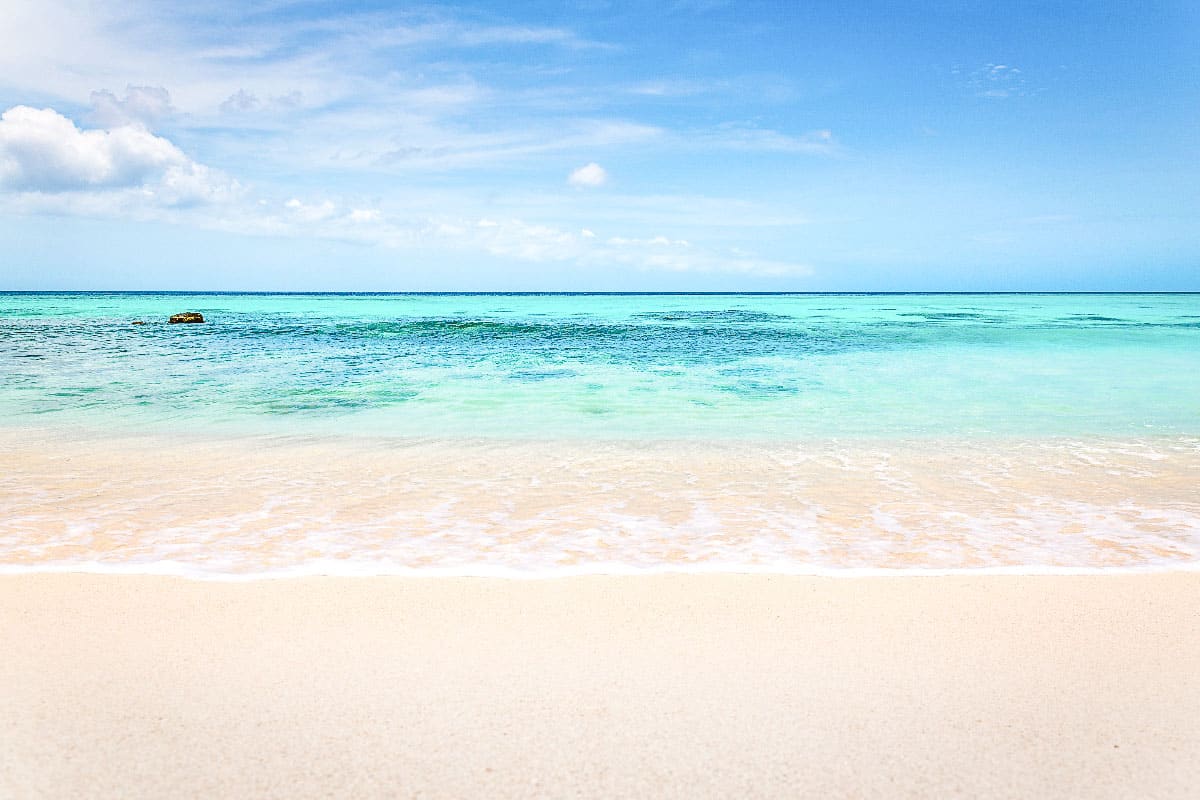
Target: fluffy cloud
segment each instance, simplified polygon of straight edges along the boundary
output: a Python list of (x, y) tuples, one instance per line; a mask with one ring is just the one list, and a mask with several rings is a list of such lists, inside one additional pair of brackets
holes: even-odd
[(163, 205), (181, 207), (200, 205), (225, 204), (238, 200), (242, 193), (242, 186), (219, 171), (188, 160), (187, 164), (170, 166), (162, 175), (156, 184), (142, 187), (141, 194)]
[(166, 174), (169, 169), (190, 167), (191, 161), (173, 144), (139, 126), (124, 126), (110, 130), (79, 130), (72, 121), (53, 110), (16, 106), (0, 114), (0, 186), (21, 191), (57, 192), (83, 189), (112, 188), (140, 185)]
[(607, 173), (598, 163), (592, 162), (573, 170), (569, 175), (567, 180), (570, 185), (580, 187), (596, 187), (604, 185), (608, 179)]
[(56, 195), (124, 191), (155, 205), (182, 206), (225, 201), (238, 194), (240, 187), (219, 172), (189, 159), (181, 150), (168, 140), (153, 134), (140, 124), (128, 124), (110, 129), (80, 130), (72, 121), (52, 109), (37, 109), (18, 105), (0, 114), (0, 191)]

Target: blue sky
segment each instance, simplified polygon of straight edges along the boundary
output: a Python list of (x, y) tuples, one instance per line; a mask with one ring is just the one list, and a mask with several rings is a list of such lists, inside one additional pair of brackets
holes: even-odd
[(421, 5), (290, 2), (209, 3), (190, 11), (169, 4), (7, 0), (0, 32), (0, 288), (399, 290), (1200, 290), (1200, 5), (1193, 3), (907, 3), (605, 2)]

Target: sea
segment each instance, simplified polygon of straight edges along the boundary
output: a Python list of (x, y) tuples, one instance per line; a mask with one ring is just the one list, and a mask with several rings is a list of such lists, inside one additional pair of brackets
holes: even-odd
[[(225, 579), (320, 575), (495, 575), (519, 577), (656, 572), (742, 572), (825, 575), (1146, 571), (1200, 569), (1200, 294), (358, 294), (39, 292), (0, 294), (0, 571), (131, 572)], [(202, 312), (203, 324), (168, 324), (170, 314)]]

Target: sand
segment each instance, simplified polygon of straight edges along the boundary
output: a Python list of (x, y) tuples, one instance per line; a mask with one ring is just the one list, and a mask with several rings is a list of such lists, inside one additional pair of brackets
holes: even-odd
[(1200, 573), (1137, 576), (821, 578), (732, 576), (599, 577), (533, 581), (433, 578), (305, 579), (223, 583), (140, 576), (29, 575), (0, 577), (0, 798), (619, 797), (1195, 797), (1200, 795)]
[(399, 438), (171, 435), (100, 435), (0, 426), (0, 548), (5, 563), (40, 568), (62, 564), (176, 562), (191, 575), (275, 571), (299, 565), (306, 571), (351, 575), (376, 565), (442, 570), (587, 571), (596, 564), (691, 566), (699, 561), (726, 566), (797, 565), (838, 570), (847, 568), (930, 569), (1070, 565), (1084, 568), (1187, 567), (1200, 561), (1200, 439), (1179, 436), (1140, 439), (759, 441), (412, 440)]

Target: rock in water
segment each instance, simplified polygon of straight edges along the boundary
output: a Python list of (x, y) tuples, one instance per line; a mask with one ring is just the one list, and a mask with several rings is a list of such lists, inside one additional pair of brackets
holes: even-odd
[(141, 320), (137, 320), (130, 323), (133, 325), (143, 325), (147, 324), (145, 321)]
[(184, 312), (172, 315), (169, 319), (169, 323), (203, 323), (204, 319), (203, 314), (196, 312)]

